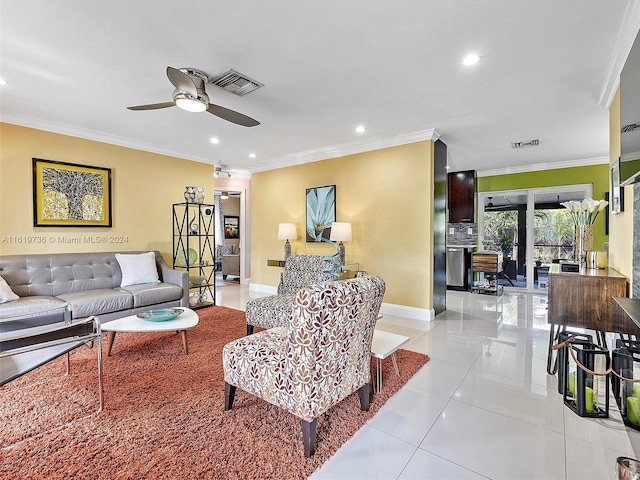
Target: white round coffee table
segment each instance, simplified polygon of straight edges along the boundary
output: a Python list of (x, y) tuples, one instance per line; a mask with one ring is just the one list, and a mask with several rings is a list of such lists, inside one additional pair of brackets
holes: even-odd
[(151, 321), (143, 319), (134, 314), (129, 316), (107, 322), (101, 325), (101, 330), (110, 332), (107, 349), (107, 356), (110, 355), (115, 338), (117, 332), (146, 332), (175, 331), (181, 333), (183, 345), (186, 354), (188, 354), (188, 347), (186, 330), (197, 325), (199, 320), (198, 316), (193, 310), (183, 307), (175, 307), (184, 311), (176, 318), (168, 321)]

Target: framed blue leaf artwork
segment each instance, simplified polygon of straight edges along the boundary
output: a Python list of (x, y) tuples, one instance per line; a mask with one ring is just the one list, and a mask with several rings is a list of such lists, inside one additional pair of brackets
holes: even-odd
[(323, 238), (329, 241), (332, 223), (336, 220), (336, 185), (329, 185), (331, 186), (315, 187), (306, 189), (306, 242), (322, 242)]

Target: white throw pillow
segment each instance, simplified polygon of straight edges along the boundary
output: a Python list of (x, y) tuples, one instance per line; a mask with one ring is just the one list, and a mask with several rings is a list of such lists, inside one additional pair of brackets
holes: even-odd
[(14, 293), (4, 279), (0, 275), (0, 304), (5, 303), (19, 299), (19, 296)]
[(122, 274), (121, 287), (138, 284), (155, 283), (159, 283), (159, 278), (157, 270), (154, 251), (141, 254), (114, 254), (120, 266)]

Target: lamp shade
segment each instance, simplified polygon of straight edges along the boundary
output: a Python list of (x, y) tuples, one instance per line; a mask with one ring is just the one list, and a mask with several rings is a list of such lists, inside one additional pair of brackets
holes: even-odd
[(292, 240), (297, 239), (296, 225), (293, 223), (280, 223), (278, 230), (278, 240)]
[(352, 232), (351, 223), (347, 222), (332, 222), (331, 228), (330, 241), (352, 241)]

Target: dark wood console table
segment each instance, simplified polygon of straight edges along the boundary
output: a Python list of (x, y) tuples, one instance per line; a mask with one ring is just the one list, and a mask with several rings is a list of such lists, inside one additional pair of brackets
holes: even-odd
[(627, 281), (625, 276), (612, 269), (588, 269), (581, 267), (579, 272), (561, 272), (560, 264), (553, 264), (549, 270), (548, 301), (548, 323), (551, 324), (547, 368), (548, 374), (555, 374), (557, 367), (553, 359), (553, 352), (552, 347), (558, 333), (568, 327), (584, 328), (596, 331), (601, 344), (605, 342), (604, 332), (620, 332), (625, 324), (618, 320), (614, 321), (612, 297), (627, 297)]
[(625, 298), (613, 297), (613, 324), (615, 331), (623, 334), (640, 335), (640, 299)]

